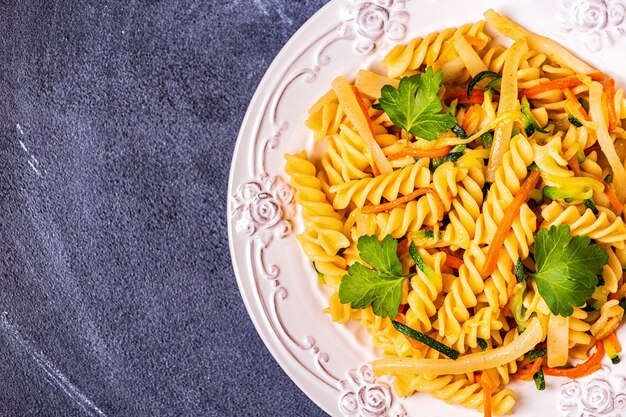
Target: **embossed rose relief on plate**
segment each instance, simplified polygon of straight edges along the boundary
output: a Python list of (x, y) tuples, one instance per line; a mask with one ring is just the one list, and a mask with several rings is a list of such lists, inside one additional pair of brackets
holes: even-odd
[(606, 47), (613, 46), (616, 40), (624, 35), (625, 31), (626, 9), (626, 2), (623, 0), (562, 0), (563, 6), (563, 10), (560, 15), (560, 26), (563, 31), (571, 34), (580, 38), (583, 44), (592, 51), (598, 51)]
[(350, 371), (347, 379), (340, 382), (339, 407), (343, 416), (348, 417), (403, 417), (407, 416), (405, 409), (395, 400), (390, 386), (383, 382), (376, 382), (373, 371), (370, 366), (364, 366), (359, 369), (355, 369)]
[(600, 371), (583, 381), (573, 380), (567, 382), (562, 385), (560, 393), (559, 407), (564, 417), (623, 417), (626, 413), (626, 377), (611, 374), (611, 370), (608, 366), (604, 366)]
[(349, 5), (342, 9), (342, 19), (353, 27), (356, 32), (356, 50), (362, 53), (371, 53), (375, 51), (381, 39), (387, 38), (392, 41), (398, 41), (404, 38), (406, 34), (409, 17), (408, 13), (404, 11), (406, 4), (406, 0), (386, 0), (368, 1), (352, 0)]

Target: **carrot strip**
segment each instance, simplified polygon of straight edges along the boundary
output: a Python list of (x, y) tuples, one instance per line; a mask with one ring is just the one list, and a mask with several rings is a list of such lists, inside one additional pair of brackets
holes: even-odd
[(581, 175), (580, 166), (576, 156), (574, 156), (567, 161), (570, 166), (577, 177)]
[(586, 174), (587, 177), (592, 178), (604, 184), (604, 192), (607, 196), (613, 208), (617, 214), (621, 214), (624, 210), (624, 205), (619, 199), (615, 191), (612, 186), (602, 179), (594, 175)]
[[(372, 121), (370, 117), (364, 102), (363, 98), (357, 88), (354, 85), (352, 88), (356, 98), (356, 100), (364, 115), (369, 129), (375, 141), (375, 135)], [(372, 159), (370, 162), (374, 176), (379, 176), (381, 172), (375, 161)]]
[(356, 97), (357, 103), (358, 101), (359, 106), (364, 114), (369, 128), (373, 136), (374, 134), (374, 130), (372, 121), (367, 110), (367, 108), (361, 95), (357, 88), (353, 86), (353, 91)]
[(463, 88), (456, 88), (458, 89), (453, 89), (447, 92), (446, 93), (444, 100), (448, 104), (456, 99), (458, 100), (458, 104), (478, 104), (482, 105), (484, 101), (484, 90), (474, 88), (469, 98), (467, 95), (467, 89)]
[(481, 106), (479, 105), (472, 105), (467, 111), (464, 116), (461, 126), (462, 129), (467, 132), (470, 122), (471, 124), (471, 119), (474, 115), (476, 112), (481, 110)]
[(619, 199), (615, 192), (615, 191), (611, 185), (605, 182), (604, 181), (605, 187), (605, 193), (608, 197), (610, 202), (617, 214), (621, 214), (624, 210), (624, 206)]
[(532, 380), (534, 375), (537, 373), (543, 362), (544, 357), (540, 357), (535, 359), (532, 363), (532, 365), (522, 370), (518, 371), (514, 376), (518, 379), (528, 381)]
[(377, 164), (373, 162), (371, 163), (372, 171), (372, 172), (375, 178), (381, 174), (380, 170), (377, 165)]
[(422, 195), (429, 193), (434, 196), (439, 212), (439, 220), (443, 220), (444, 210), (444, 206), (442, 200), (434, 189), (426, 187), (427, 188), (421, 188), (416, 190), (411, 193), (397, 199), (391, 202), (375, 205), (363, 207), (361, 212), (364, 214), (375, 214), (391, 210), (394, 208), (411, 201)]
[[(520, 98), (524, 96), (530, 98), (547, 91), (558, 90), (562, 90), (566, 88), (573, 88), (584, 83), (576, 76), (569, 76), (571, 77), (561, 78), (545, 82), (537, 86), (521, 90), (520, 89), (519, 96)], [(599, 81), (604, 79), (604, 74), (598, 73), (589, 74), (589, 75), (593, 81)]]
[(515, 290), (515, 288), (517, 284), (517, 280), (515, 276), (511, 276), (509, 277), (509, 281), (507, 284), (507, 290), (508, 298), (510, 299), (512, 296)]
[(405, 238), (398, 242), (396, 254), (397, 252), (398, 257), (400, 257), (406, 253), (408, 253), (410, 243), (409, 239)]
[(591, 121), (591, 119), (589, 115), (582, 105), (580, 103), (570, 88), (565, 88), (564, 87), (563, 92), (566, 98), (572, 102), (576, 107), (577, 109), (583, 116), (587, 121)]
[(447, 254), (444, 264), (452, 268), (457, 270), (464, 264), (463, 260), (451, 254)]
[(492, 396), (491, 398), (493, 386), (491, 381), (488, 375), (484, 372), (483, 372), (477, 376), (476, 379), (483, 391), (484, 399), (484, 417), (492, 417)]
[(410, 156), (420, 158), (434, 158), (444, 156), (448, 154), (452, 150), (452, 146), (447, 146), (442, 148), (426, 149), (419, 149), (412, 147), (406, 147), (402, 150), (396, 153), (392, 154), (388, 156), (388, 160), (393, 160), (401, 158), (406, 156)]
[(594, 72), (596, 73), (591, 73), (587, 75), (594, 81), (602, 82), (605, 80), (606, 76), (604, 73), (600, 72)]
[(510, 311), (510, 304), (508, 301), (507, 303), (502, 309), (502, 313), (503, 317), (507, 317)]
[(521, 208), (528, 198), (530, 193), (535, 187), (539, 181), (541, 174), (537, 171), (532, 171), (521, 187), (514, 199), (507, 209), (502, 219), (499, 224), (489, 248), (483, 269), (483, 276), (488, 276), (492, 274), (495, 269), (499, 253), (510, 230), (515, 217), (518, 215)]
[(609, 132), (613, 132), (617, 127), (617, 118), (615, 106), (615, 79), (609, 78), (606, 84), (605, 90), (607, 101), (608, 112), (609, 118)]
[(605, 351), (603, 341), (597, 341), (595, 345), (597, 350), (583, 363), (571, 368), (556, 368), (544, 367), (544, 374), (552, 376), (561, 376), (573, 379), (579, 378), (593, 373), (601, 367), (601, 362)]
[(519, 97), (527, 96), (527, 98), (531, 98), (547, 91), (562, 90), (566, 88), (570, 88), (575, 87), (582, 84), (581, 80), (574, 76), (572, 77), (563, 78), (545, 82), (534, 87), (532, 87), (519, 91)]

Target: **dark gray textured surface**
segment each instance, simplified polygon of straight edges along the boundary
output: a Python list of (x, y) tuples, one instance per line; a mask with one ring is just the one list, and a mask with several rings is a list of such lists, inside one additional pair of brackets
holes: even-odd
[(320, 0), (50, 1), (0, 1), (0, 304), (0, 416), (318, 416), (324, 414), (295, 387), (267, 352), (248, 318), (236, 286), (228, 252), (225, 211), (228, 170), (239, 125), (255, 88), (277, 51), (300, 25), (326, 1)]

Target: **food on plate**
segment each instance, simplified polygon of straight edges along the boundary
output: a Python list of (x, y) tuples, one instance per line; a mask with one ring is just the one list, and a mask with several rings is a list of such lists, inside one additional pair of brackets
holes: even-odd
[[(362, 69), (353, 81), (340, 76), (332, 82), (332, 88), (311, 107), (307, 125), (313, 132), (320, 156), (312, 159), (306, 152), (286, 156), (286, 165), (306, 229), (297, 239), (317, 270), (320, 283), (334, 289), (326, 311), (335, 322), (360, 321), (383, 353), (372, 365), (377, 375), (394, 374), (396, 392), (403, 397), (425, 391), (445, 401), (500, 416), (513, 410), (515, 393), (506, 386), (513, 379), (533, 381), (542, 390), (551, 376), (577, 378), (596, 371), (606, 353), (613, 362), (619, 361), (620, 345), (615, 333), (624, 315), (626, 251), (626, 227), (623, 214), (626, 195), (626, 132), (623, 128), (626, 110), (623, 88), (552, 40), (530, 32), (490, 9), (484, 21), (428, 35), (394, 47), (382, 61), (385, 75)], [(488, 35), (487, 24), (514, 41), (509, 47)]]

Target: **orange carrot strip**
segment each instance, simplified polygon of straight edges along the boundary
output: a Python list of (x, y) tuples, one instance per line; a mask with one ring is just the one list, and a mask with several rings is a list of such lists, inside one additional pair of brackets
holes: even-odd
[(400, 250), (408, 249), (410, 243), (409, 239), (405, 238), (401, 240), (400, 240), (397, 247), (397, 251), (402, 251)]
[(408, 254), (409, 247), (410, 243), (409, 239), (403, 238), (405, 239), (400, 240), (397, 246), (397, 250), (396, 252), (398, 257), (400, 257), (405, 254)]
[[(548, 81), (533, 87), (522, 90), (520, 90), (519, 95), (520, 98), (524, 96), (531, 98), (546, 91), (557, 90), (562, 90), (566, 88), (572, 88), (581, 85), (582, 81), (576, 76), (572, 76)], [(592, 80), (596, 81), (600, 81), (604, 79), (604, 74), (598, 73), (589, 74)]]
[(447, 254), (446, 259), (443, 264), (446, 265), (452, 268), (457, 270), (463, 265), (464, 261), (461, 259), (451, 254)]
[(357, 88), (353, 86), (353, 90), (355, 94), (357, 102), (358, 102), (359, 106), (364, 114), (369, 128), (373, 136), (374, 136), (374, 132), (373, 125), (363, 98)]
[(375, 178), (381, 174), (380, 170), (376, 164), (377, 163), (371, 162), (372, 172)]
[(602, 179), (594, 175), (586, 174), (587, 177), (592, 178), (604, 184), (604, 192), (607, 196), (613, 208), (617, 214), (621, 214), (625, 208), (617, 196), (612, 186)]
[(426, 187), (427, 188), (421, 188), (416, 190), (411, 193), (390, 202), (382, 204), (363, 207), (361, 212), (365, 214), (375, 214), (391, 210), (396, 207), (411, 201), (422, 195), (429, 193), (434, 196), (438, 207), (439, 215), (439, 220), (443, 220), (444, 210), (444, 206), (442, 200), (434, 189)]
[(484, 417), (492, 417), (492, 396), (491, 398), (493, 386), (491, 381), (488, 375), (484, 372), (483, 372), (475, 378), (483, 391), (484, 399)]
[(605, 187), (605, 193), (608, 197), (610, 202), (617, 214), (621, 214), (624, 210), (624, 206), (620, 201), (615, 192), (615, 191), (611, 185), (605, 182), (604, 181)]
[(507, 284), (507, 290), (508, 298), (511, 298), (515, 290), (515, 288), (517, 284), (517, 280), (515, 276), (511, 276), (509, 277), (509, 281)]
[[(365, 103), (360, 93), (357, 88), (353, 85), (353, 89), (356, 99), (356, 100), (364, 115), (373, 138), (375, 138), (375, 135), (372, 121), (367, 110)], [(374, 176), (380, 176), (380, 170), (375, 161), (371, 160), (370, 162)]]
[(406, 147), (402, 150), (396, 153), (389, 155), (388, 158), (389, 160), (393, 160), (401, 158), (407, 156), (422, 158), (434, 158), (444, 156), (448, 154), (452, 150), (452, 146), (447, 146), (442, 148), (426, 149), (419, 149), (412, 147)]
[(458, 89), (453, 89), (447, 92), (446, 93), (444, 101), (448, 103), (458, 99), (458, 104), (483, 104), (484, 100), (484, 90), (478, 89), (474, 89), (468, 99), (467, 94), (467, 89), (463, 88), (456, 88)]
[(471, 118), (476, 112), (481, 110), (481, 109), (480, 105), (472, 105), (467, 111), (464, 116), (463, 121), (461, 125), (461, 128), (465, 131), (467, 131), (468, 127), (471, 122)]
[(503, 317), (507, 317), (510, 311), (510, 304), (508, 301), (507, 303), (502, 309), (502, 313)]
[[(458, 270), (464, 262), (461, 258), (457, 257), (452, 250), (448, 247), (444, 247), (439, 250), (446, 254), (446, 260), (443, 264), (451, 269), (453, 268)], [(439, 227), (442, 227), (444, 225), (439, 221)], [(438, 252), (434, 248), (432, 254)]]
[(488, 276), (492, 274), (495, 269), (499, 253), (510, 230), (515, 217), (518, 215), (521, 208), (528, 198), (530, 193), (535, 187), (539, 181), (541, 174), (537, 171), (532, 171), (507, 209), (502, 219), (499, 224), (489, 248), (483, 269), (483, 276)]
[(532, 379), (535, 374), (537, 373), (543, 362), (544, 357), (540, 357), (535, 359), (532, 363), (532, 365), (525, 369), (519, 371), (515, 374), (515, 378), (528, 381)]
[(570, 166), (577, 177), (581, 175), (580, 166), (576, 157), (577, 156), (574, 156), (567, 161)]
[(606, 94), (608, 111), (609, 119), (609, 132), (613, 132), (617, 127), (617, 118), (615, 106), (615, 80), (610, 77), (607, 81), (605, 89)]
[(606, 76), (604, 73), (599, 72), (595, 72), (595, 73), (588, 74), (593, 81), (603, 82), (605, 80)]
[(543, 371), (545, 375), (556, 376), (561, 376), (573, 379), (579, 378), (591, 374), (600, 368), (602, 359), (604, 355), (604, 345), (602, 341), (597, 341), (595, 345), (597, 350), (583, 363), (571, 368), (556, 368), (544, 367)]
[(575, 87), (582, 84), (581, 80), (574, 76), (552, 80), (542, 83), (534, 87), (531, 87), (526, 89), (520, 90), (519, 95), (521, 97), (525, 96), (531, 98), (547, 91), (558, 90), (562, 90), (566, 88), (570, 88)]
[(587, 112), (584, 108), (580, 103), (570, 88), (565, 88), (564, 87), (563, 92), (566, 98), (571, 101), (575, 105), (577, 109), (583, 116), (587, 121), (591, 121), (591, 118)]

